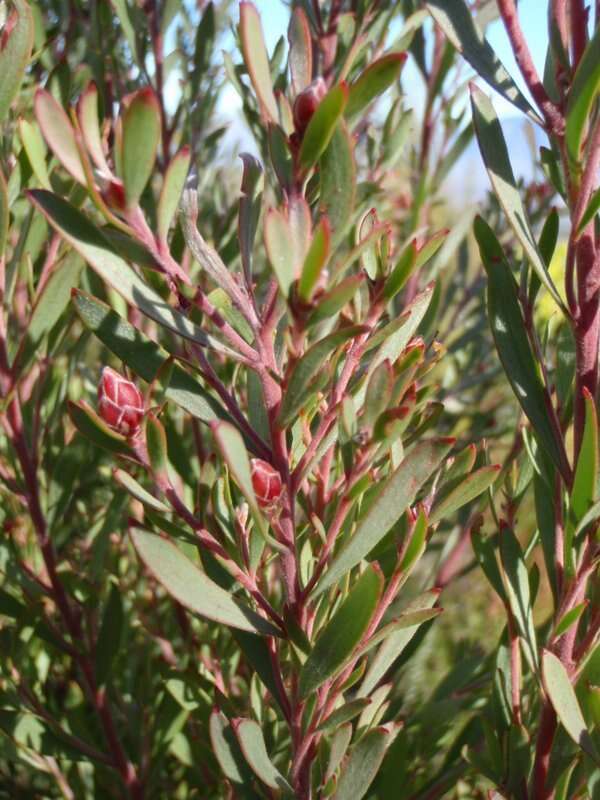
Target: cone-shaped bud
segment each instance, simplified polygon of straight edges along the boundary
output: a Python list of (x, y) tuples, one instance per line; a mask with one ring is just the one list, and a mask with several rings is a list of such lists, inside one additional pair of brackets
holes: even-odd
[(305, 130), (317, 107), (327, 92), (326, 84), (320, 76), (314, 81), (296, 97), (293, 108), (293, 115), (295, 127), (298, 134), (302, 135)]
[(116, 431), (126, 436), (133, 436), (138, 430), (144, 414), (144, 405), (142, 396), (136, 385), (109, 367), (103, 367), (100, 383), (98, 387), (98, 413), (107, 425)]
[(251, 473), (254, 492), (260, 506), (267, 507), (273, 504), (280, 497), (282, 490), (282, 482), (280, 474), (272, 465), (262, 459), (254, 458), (251, 462)]

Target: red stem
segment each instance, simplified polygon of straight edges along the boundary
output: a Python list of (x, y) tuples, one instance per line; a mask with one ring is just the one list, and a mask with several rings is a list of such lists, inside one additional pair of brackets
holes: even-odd
[(548, 127), (551, 132), (561, 134), (564, 128), (564, 120), (560, 112), (549, 98), (541, 81), (534, 63), (520, 24), (515, 0), (498, 0), (498, 5), (512, 48), (517, 64), (534, 100), (542, 111)]

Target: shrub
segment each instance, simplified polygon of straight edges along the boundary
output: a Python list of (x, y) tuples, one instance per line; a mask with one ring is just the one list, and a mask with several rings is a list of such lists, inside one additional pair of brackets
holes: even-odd
[[(600, 164), (598, 18), (591, 32), (583, 2), (552, 2), (545, 80), (538, 77), (513, 0), (469, 6), (462, 0), (293, 3), (287, 33), (269, 54), (258, 8), (250, 2), (229, 3), (14, 3), (5, 9), (0, 47), (0, 289), (0, 421), (1, 561), (0, 772), (4, 796), (396, 798), (477, 797), (593, 797), (599, 781), (598, 436), (598, 168)], [(516, 181), (503, 131), (481, 82), (470, 85), (471, 109), (465, 108), (465, 64), (547, 136), (533, 182)], [(477, 214), (447, 201), (446, 179), (475, 136), (493, 189)], [(481, 33), (497, 4), (528, 94), (518, 89)], [(253, 143), (236, 166), (224, 139), (234, 91)], [(425, 83), (424, 109), (411, 113), (401, 93), (406, 61)], [(564, 252), (564, 293), (548, 266)]]

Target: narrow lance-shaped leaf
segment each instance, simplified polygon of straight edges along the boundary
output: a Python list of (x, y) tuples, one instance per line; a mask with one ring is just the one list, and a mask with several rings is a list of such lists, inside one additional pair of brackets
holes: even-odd
[(292, 235), (287, 217), (280, 210), (270, 208), (265, 217), (264, 226), (264, 233), (265, 245), (268, 257), (283, 295), (287, 298), (289, 294), (292, 284), (297, 277), (294, 265), (294, 249)]
[(124, 622), (124, 615), (121, 591), (116, 584), (112, 583), (104, 611), (96, 645), (96, 679), (100, 685), (104, 684), (110, 675), (114, 661), (119, 652)]
[(600, 61), (598, 54), (600, 47), (600, 29), (597, 25), (594, 35), (588, 44), (578, 66), (569, 93), (567, 107), (565, 137), (570, 158), (577, 162), (580, 156), (581, 145), (586, 126), (590, 119), (590, 113), (594, 102), (600, 91)]
[(241, 192), (238, 223), (238, 235), (240, 243), (240, 252), (244, 274), (249, 285), (252, 283), (252, 251), (260, 214), (261, 206), (262, 168), (259, 161), (253, 156), (247, 153), (241, 153), (240, 157), (243, 163), (243, 172), (241, 184)]
[(260, 18), (258, 13), (252, 2), (240, 2), (240, 35), (244, 60), (253, 86), (259, 100), (260, 106), (265, 116), (274, 122), (278, 121), (278, 111), (271, 80), (269, 64)]
[(337, 789), (332, 800), (360, 800), (364, 797), (376, 776), (382, 763), (387, 749), (394, 739), (395, 731), (382, 726), (366, 733), (353, 747), (347, 762), (342, 770)]
[(383, 586), (383, 576), (379, 568), (371, 563), (358, 579), (341, 605), (319, 635), (313, 649), (301, 670), (299, 681), (300, 697), (307, 697), (318, 688), (329, 678), (335, 675), (348, 661), (363, 637), (377, 607)]
[[(392, 629), (381, 645), (374, 658), (370, 663), (368, 670), (358, 692), (358, 697), (364, 697), (369, 695), (414, 636), (420, 626), (427, 619), (420, 619), (410, 626)], [(431, 610), (439, 598), (440, 590), (434, 589), (424, 593), (411, 602), (400, 615), (398, 619), (406, 619), (419, 612)]]
[(46, 142), (63, 166), (75, 180), (86, 186), (86, 179), (79, 154), (72, 125), (66, 113), (51, 94), (45, 90), (38, 88), (34, 101), (34, 108), (37, 120)]
[(566, 669), (558, 657), (552, 652), (545, 650), (542, 656), (542, 674), (544, 686), (557, 715), (568, 734), (596, 763), (600, 765), (600, 756), (588, 730), (573, 687)]
[(582, 440), (577, 462), (571, 496), (571, 507), (577, 523), (580, 521), (597, 499), (598, 476), (599, 466), (598, 421), (594, 400), (588, 390), (584, 387), (585, 422)]
[(552, 424), (547, 398), (542, 385), (528, 340), (517, 296), (517, 288), (502, 249), (491, 229), (481, 217), (476, 217), (474, 230), (488, 278), (488, 312), (490, 324), (500, 359), (516, 396), (525, 413), (529, 419), (541, 443), (565, 478), (569, 482), (570, 469), (562, 441), (558, 439)]
[(133, 527), (130, 535), (140, 558), (156, 579), (172, 597), (191, 611), (216, 622), (256, 634), (279, 636), (278, 630), (248, 607), (239, 602), (210, 579), (197, 567), (171, 542), (159, 535)]
[(312, 42), (308, 20), (304, 9), (300, 6), (296, 6), (291, 16), (288, 32), (289, 50), (289, 62), (293, 91), (297, 95), (312, 82)]
[(212, 427), (213, 433), (221, 454), (250, 507), (257, 511), (258, 506), (252, 482), (250, 463), (242, 437), (236, 428), (228, 422), (215, 422)]
[(248, 764), (260, 780), (273, 790), (282, 790), (288, 793), (292, 793), (290, 785), (275, 766), (271, 762), (260, 726), (252, 719), (235, 719), (232, 724), (242, 752)]
[(506, 144), (501, 127), (491, 102), (479, 88), (471, 84), (471, 101), (474, 124), (480, 149), (494, 190), (512, 228), (533, 268), (542, 283), (550, 293), (559, 308), (566, 313), (562, 300), (552, 280), (533, 236), (513, 173)]
[(178, 207), (189, 169), (191, 156), (189, 146), (183, 146), (170, 162), (165, 174), (157, 211), (157, 223), (158, 235), (162, 240), (166, 240), (169, 229)]
[(113, 479), (137, 500), (151, 509), (163, 513), (170, 513), (170, 507), (155, 497), (143, 487), (128, 473), (121, 469), (115, 469), (113, 472)]
[(336, 709), (322, 722), (318, 725), (318, 730), (327, 731), (333, 730), (339, 726), (344, 724), (359, 715), (372, 701), (368, 698), (357, 698), (342, 705)]
[(158, 294), (137, 275), (122, 258), (115, 253), (100, 230), (93, 225), (83, 214), (61, 198), (44, 190), (31, 190), (29, 196), (36, 206), (67, 242), (84, 257), (91, 267), (130, 304), (164, 327), (183, 337), (203, 346), (208, 346), (233, 358), (239, 358), (236, 353), (202, 330), (181, 313), (167, 304)]
[(348, 86), (343, 82), (330, 89), (318, 106), (310, 120), (302, 139), (299, 156), (299, 162), (301, 167), (306, 170), (311, 169), (325, 151), (332, 137), (338, 122), (347, 104), (349, 93)]
[(4, 121), (8, 114), (11, 105), (19, 90), (30, 56), (34, 39), (34, 23), (31, 10), (26, 0), (13, 0), (14, 12), (16, 19), (7, 36), (5, 31), (9, 30), (8, 21), (2, 37), (3, 46), (0, 52), (0, 123)]
[(465, 58), (479, 75), (493, 88), (538, 124), (542, 124), (542, 121), (521, 92), (485, 38), (465, 0), (428, 0), (426, 4), (429, 11), (450, 42)]
[(598, 188), (591, 197), (587, 207), (582, 216), (581, 221), (577, 229), (577, 235), (580, 235), (581, 233), (600, 211), (600, 188)]
[(354, 296), (359, 287), (365, 280), (364, 274), (351, 275), (338, 283), (320, 297), (316, 306), (307, 319), (307, 326), (312, 326), (340, 312), (344, 307)]
[(354, 207), (356, 188), (356, 169), (353, 142), (345, 124), (340, 120), (321, 158), (319, 170), (320, 180), (320, 208), (327, 216), (331, 224), (335, 239), (339, 240), (344, 232), (351, 218)]
[(370, 64), (358, 78), (350, 86), (348, 103), (345, 110), (345, 116), (350, 119), (361, 113), (373, 100), (384, 92), (398, 79), (407, 57), (406, 53), (390, 53)]
[(39, 126), (24, 119), (19, 119), (19, 134), (27, 155), (30, 164), (35, 176), (43, 188), (50, 189), (50, 182), (46, 162), (47, 153), (44, 141), (39, 129)]
[(252, 778), (252, 774), (245, 760), (229, 722), (223, 713), (215, 708), (210, 715), (209, 724), (209, 734), (212, 748), (219, 765), (228, 779), (238, 784), (247, 784)]
[(313, 238), (309, 249), (305, 259), (298, 285), (298, 294), (300, 299), (305, 302), (309, 301), (320, 276), (329, 258), (331, 231), (328, 218), (324, 215), (319, 222), (313, 234)]
[(153, 171), (161, 132), (161, 112), (155, 92), (150, 86), (137, 92), (130, 101), (123, 115), (123, 124), (121, 166), (127, 206), (130, 208), (136, 205)]
[(149, 413), (146, 418), (145, 433), (148, 456), (153, 475), (161, 481), (168, 480), (168, 463), (167, 442), (166, 433), (162, 424), (154, 414)]
[(414, 500), (419, 490), (437, 468), (454, 443), (453, 439), (439, 439), (428, 441), (423, 441), (407, 454), (399, 466), (385, 482), (382, 488), (366, 514), (359, 522), (355, 533), (340, 550), (331, 563), (328, 570), (315, 589), (315, 595), (320, 594), (335, 583), (362, 560), (382, 539)]
[(511, 529), (505, 526), (500, 532), (500, 552), (503, 569), (504, 586), (509, 604), (521, 635), (527, 644), (527, 651), (530, 663), (534, 669), (538, 669), (538, 657), (531, 599), (529, 577), (519, 542)]
[(80, 97), (77, 106), (77, 114), (80, 128), (86, 148), (97, 168), (108, 176), (111, 171), (105, 158), (100, 129), (100, 124), (98, 114), (98, 91), (95, 83), (90, 83)]
[(460, 478), (455, 487), (433, 505), (430, 522), (434, 524), (453, 514), (457, 510), (479, 496), (494, 483), (500, 470), (500, 465), (492, 465), (483, 467), (468, 476)]

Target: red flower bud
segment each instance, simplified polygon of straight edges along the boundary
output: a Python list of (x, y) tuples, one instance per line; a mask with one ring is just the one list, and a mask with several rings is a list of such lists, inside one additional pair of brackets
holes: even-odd
[(293, 108), (293, 115), (296, 131), (302, 136), (318, 105), (325, 95), (327, 90), (326, 85), (323, 79), (320, 77), (314, 81), (296, 97)]
[(100, 383), (98, 387), (98, 412), (106, 424), (114, 430), (126, 436), (132, 436), (137, 432), (144, 414), (144, 404), (142, 396), (136, 385), (109, 367), (103, 367)]
[(258, 458), (251, 459), (251, 474), (254, 491), (258, 502), (261, 507), (267, 507), (271, 505), (280, 497), (282, 490), (282, 482), (280, 474), (270, 463)]

